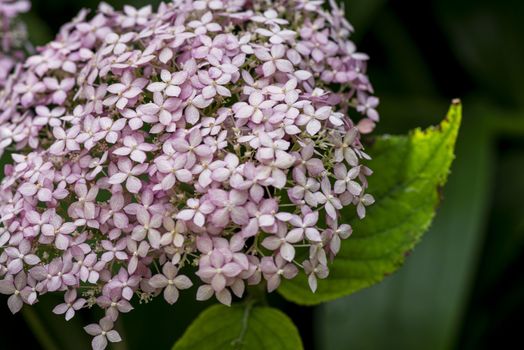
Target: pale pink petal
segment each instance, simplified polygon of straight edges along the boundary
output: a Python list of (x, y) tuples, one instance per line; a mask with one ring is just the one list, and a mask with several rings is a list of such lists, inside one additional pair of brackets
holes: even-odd
[(107, 346), (108, 343), (105, 335), (101, 335), (101, 334), (93, 338), (92, 343), (92, 349), (95, 350), (104, 350)]

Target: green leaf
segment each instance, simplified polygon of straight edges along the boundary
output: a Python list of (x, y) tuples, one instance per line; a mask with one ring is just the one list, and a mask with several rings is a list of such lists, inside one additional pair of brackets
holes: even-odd
[(282, 284), (279, 291), (285, 298), (298, 304), (311, 305), (336, 299), (377, 283), (400, 267), (405, 257), (413, 248), (430, 225), (440, 198), (439, 192), (446, 181), (454, 155), (454, 148), (461, 120), (461, 105), (457, 102), (451, 108), (446, 119), (438, 127), (432, 127), (424, 131), (416, 129), (407, 136), (385, 136), (378, 138), (368, 152), (374, 159), (370, 163), (374, 173), (369, 182), (369, 190), (375, 197), (376, 203), (370, 207), (364, 220), (355, 219), (355, 215), (346, 209), (342, 214), (353, 227), (353, 236), (343, 243), (341, 250), (330, 267), (330, 274), (327, 279), (320, 281), (316, 293), (310, 293), (304, 273)]
[(197, 349), (204, 350), (245, 349), (254, 350), (293, 350), (304, 349), (297, 329), (289, 318), (279, 310), (269, 307), (255, 306), (251, 304), (243, 304), (230, 307), (219, 305), (213, 305), (200, 314), (174, 346), (173, 350)]
[[(453, 165), (453, 172), (444, 189), (444, 200), (433, 223), (422, 241), (400, 270), (379, 284), (353, 295), (323, 305), (315, 310), (315, 338), (324, 350), (367, 349), (395, 349), (412, 350), (420, 348), (420, 344), (424, 344), (424, 350), (452, 349), (457, 347), (456, 340), (463, 328), (463, 321), (471, 293), (480, 293), (473, 284), (477, 270), (485, 278), (493, 266), (505, 260), (498, 256), (496, 260), (486, 262), (485, 256), (481, 260), (486, 264), (484, 268), (477, 266), (484, 238), (486, 213), (490, 203), (495, 203), (497, 208), (503, 206), (491, 198), (494, 168), (502, 173), (515, 175), (515, 181), (505, 176), (505, 186), (496, 191), (497, 195), (505, 189), (520, 199), (524, 194), (524, 182), (520, 181), (522, 186), (515, 185), (521, 178), (519, 171), (506, 171), (495, 165), (492, 144), (493, 130), (487, 122), (490, 117), (484, 105), (477, 105), (474, 101), (468, 100), (468, 114), (476, 118), (465, 118), (456, 147), (457, 161)], [(512, 232), (507, 228), (517, 226), (513, 220), (505, 220), (507, 227), (498, 226), (498, 232)], [(499, 234), (495, 244), (488, 244), (490, 252), (496, 250), (494, 246), (504, 240), (505, 234)], [(467, 325), (484, 322), (483, 317), (475, 317)], [(388, 118), (403, 118), (406, 114), (388, 113)], [(500, 200), (506, 203), (512, 195), (501, 193)], [(515, 202), (508, 205), (517, 212), (520, 208)], [(381, 329), (381, 337), (371, 336), (377, 329)], [(511, 162), (514, 166), (524, 164), (524, 154), (520, 162)], [(504, 257), (512, 256), (507, 251), (503, 251)], [(411, 100), (405, 103), (413, 105)], [(513, 244), (519, 250), (519, 244)]]

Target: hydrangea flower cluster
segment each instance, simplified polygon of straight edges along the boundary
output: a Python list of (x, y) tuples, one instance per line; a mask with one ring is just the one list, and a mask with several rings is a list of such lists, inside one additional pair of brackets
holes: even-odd
[(0, 89), (6, 85), (6, 80), (14, 68), (17, 62), (23, 59), (25, 54), (24, 47), (26, 40), (26, 29), (20, 22), (16, 21), (16, 17), (21, 13), (27, 12), (30, 8), (30, 4), (28, 0), (0, 0)]
[(311, 289), (315, 291), (318, 278), (328, 277), (328, 262), (339, 252), (341, 241), (353, 233), (350, 226), (341, 222), (340, 209), (353, 205), (361, 219), (374, 198), (365, 192), (371, 170), (361, 163), (368, 158), (359, 139), (361, 134), (371, 132), (378, 117), (375, 107), (378, 103), (366, 74), (367, 55), (358, 52), (349, 37), (353, 29), (336, 3), (304, 0), (253, 1), (237, 0), (176, 0), (153, 11), (150, 6), (138, 9), (126, 5), (121, 13), (103, 3), (92, 18), (84, 11), (62, 28), (56, 40), (38, 50), (13, 77), (0, 97), (0, 150), (13, 158), (6, 167), (0, 190), (0, 292), (9, 295), (8, 305), (12, 312), (20, 311), (24, 303), (33, 305), (41, 294), (64, 291), (64, 302), (53, 310), (70, 320), (79, 309), (97, 305), (106, 311), (100, 323), (85, 328), (93, 337), (93, 349), (102, 349), (121, 338), (112, 326), (119, 314), (131, 311), (132, 298), (146, 301), (160, 293), (170, 305), (177, 301), (180, 291), (199, 284), (196, 297), (199, 301), (214, 297), (229, 306), (233, 296), (242, 297), (247, 285), (264, 284), (269, 292), (276, 290), (282, 279), (292, 279), (301, 271), (308, 276)]

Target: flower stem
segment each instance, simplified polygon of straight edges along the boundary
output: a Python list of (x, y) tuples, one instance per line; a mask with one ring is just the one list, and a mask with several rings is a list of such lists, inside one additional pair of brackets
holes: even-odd
[(243, 316), (242, 321), (242, 327), (239, 335), (238, 338), (234, 339), (231, 344), (235, 349), (242, 349), (243, 345), (244, 338), (247, 331), (248, 327), (249, 316), (254, 304), (256, 303), (255, 299), (251, 299), (246, 302)]
[(23, 308), (22, 313), (23, 317), (37, 339), (41, 346), (45, 350), (57, 350), (59, 349), (52, 338), (48, 333), (34, 309), (30, 308)]

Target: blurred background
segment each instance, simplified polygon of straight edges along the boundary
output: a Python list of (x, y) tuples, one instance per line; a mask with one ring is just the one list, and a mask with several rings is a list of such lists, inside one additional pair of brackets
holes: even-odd
[[(440, 121), (445, 114), (452, 98), (461, 97), (464, 105), (464, 122), (458, 142), (457, 157), (436, 219), (431, 229), (400, 270), (380, 284), (335, 302), (314, 308), (297, 307), (273, 295), (271, 303), (285, 310), (299, 327), (306, 349), (331, 350), (494, 349), (521, 342), (522, 316), (524, 312), (524, 216), (521, 211), (524, 194), (524, 50), (524, 1), (494, 0), (345, 0), (348, 17), (356, 29), (354, 39), (360, 50), (372, 56), (369, 71), (377, 96), (381, 97), (381, 122), (376, 133), (404, 133), (417, 126), (425, 127)], [(97, 317), (86, 312), (67, 323), (49, 311), (62, 300), (52, 296), (45, 298), (34, 308), (25, 307), (23, 313), (11, 316), (2, 295), (0, 299), (0, 319), (2, 323), (2, 339), (0, 349), (88, 349), (90, 340), (81, 327)], [(182, 299), (172, 308), (160, 300), (147, 305), (137, 305), (133, 312), (122, 317), (118, 326), (124, 340), (113, 349), (169, 349), (191, 321), (207, 304), (194, 302), (192, 293), (183, 293)], [(49, 41), (63, 24), (69, 20), (83, 7), (96, 8), (97, 0), (32, 0), (33, 9), (23, 17), (29, 28), (30, 39), (36, 46)], [(125, 3), (141, 6), (159, 1), (127, 0), (106, 1), (119, 8)]]

